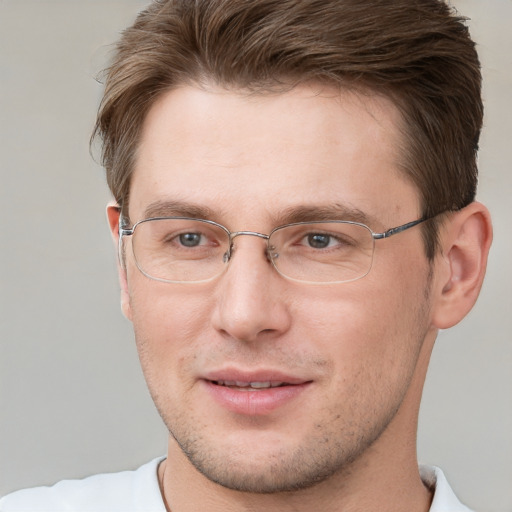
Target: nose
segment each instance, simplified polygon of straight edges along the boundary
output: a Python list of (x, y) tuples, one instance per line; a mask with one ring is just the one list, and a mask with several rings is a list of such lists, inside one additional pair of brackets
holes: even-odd
[(290, 329), (291, 318), (286, 296), (286, 280), (278, 274), (267, 257), (265, 240), (254, 236), (239, 236), (234, 242), (234, 250), (227, 269), (219, 279), (216, 290), (216, 302), (212, 320), (215, 329), (231, 339), (247, 342), (276, 337)]

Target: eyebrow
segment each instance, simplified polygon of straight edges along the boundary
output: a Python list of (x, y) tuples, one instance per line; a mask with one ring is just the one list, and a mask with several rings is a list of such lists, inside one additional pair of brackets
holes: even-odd
[(161, 200), (152, 203), (145, 208), (144, 213), (144, 219), (159, 217), (186, 217), (211, 220), (215, 215), (212, 209), (205, 206), (178, 200)]
[(276, 219), (278, 225), (290, 224), (298, 222), (318, 221), (339, 220), (356, 222), (366, 224), (371, 222), (373, 219), (361, 210), (352, 206), (336, 203), (325, 205), (299, 205), (285, 209)]
[[(333, 204), (315, 205), (298, 205), (286, 208), (277, 215), (272, 217), (274, 226), (278, 226), (300, 222), (317, 221), (340, 220), (356, 222), (368, 225), (375, 223), (375, 219), (356, 207), (338, 203)], [(199, 219), (212, 220), (220, 223), (225, 214), (223, 210), (213, 210), (206, 206), (179, 200), (159, 200), (148, 205), (144, 211), (144, 219), (159, 217), (187, 217)]]

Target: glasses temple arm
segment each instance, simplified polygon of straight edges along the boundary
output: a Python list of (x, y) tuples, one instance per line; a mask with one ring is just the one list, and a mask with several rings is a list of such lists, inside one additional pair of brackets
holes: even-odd
[(404, 231), (415, 226), (428, 220), (433, 217), (425, 217), (393, 228), (381, 233), (372, 233), (373, 239), (380, 239), (387, 238), (391, 236)]

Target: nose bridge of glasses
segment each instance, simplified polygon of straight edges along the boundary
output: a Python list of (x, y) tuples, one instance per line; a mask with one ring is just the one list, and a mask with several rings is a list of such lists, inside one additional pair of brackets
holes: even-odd
[(230, 235), (230, 239), (231, 241), (235, 238), (239, 236), (245, 236), (243, 235), (249, 236), (253, 236), (261, 238), (267, 240), (269, 239), (269, 235), (263, 234), (258, 232), (246, 231), (239, 231), (235, 232), (231, 232)]
[[(249, 231), (238, 231), (236, 232), (231, 232), (229, 235), (229, 242), (230, 247), (228, 253), (225, 254), (224, 259), (230, 259), (234, 251), (234, 242), (233, 242), (236, 237), (243, 236), (253, 236), (268, 241), (270, 237), (270, 235), (265, 234), (257, 232)], [(268, 255), (267, 253), (267, 257), (269, 257)], [(267, 251), (268, 254), (268, 248)]]

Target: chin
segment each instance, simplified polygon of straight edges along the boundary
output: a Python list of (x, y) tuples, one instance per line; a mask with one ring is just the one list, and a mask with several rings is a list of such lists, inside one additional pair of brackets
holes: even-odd
[(309, 436), (308, 442), (300, 443), (300, 447), (286, 446), (286, 441), (267, 443), (265, 448), (261, 438), (255, 435), (253, 440), (246, 440), (237, 444), (227, 441), (221, 446), (214, 446), (212, 442), (199, 438), (191, 439), (190, 437), (184, 442), (177, 441), (180, 448), (192, 466), (209, 480), (228, 489), (241, 492), (260, 494), (270, 494), (296, 491), (309, 488), (327, 480), (334, 476), (348, 473), (353, 462), (366, 450), (360, 443), (355, 447), (343, 447), (331, 438), (316, 438)]

